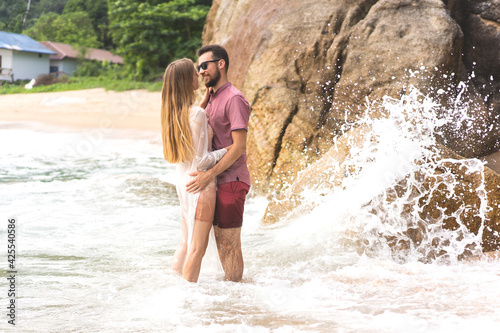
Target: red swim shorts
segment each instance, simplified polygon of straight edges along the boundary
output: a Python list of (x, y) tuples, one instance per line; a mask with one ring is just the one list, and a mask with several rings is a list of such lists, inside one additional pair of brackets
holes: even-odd
[(216, 225), (220, 228), (238, 228), (242, 226), (245, 199), (250, 187), (248, 184), (240, 181), (236, 181), (220, 184), (218, 184), (217, 189), (216, 205), (215, 212), (214, 225)]

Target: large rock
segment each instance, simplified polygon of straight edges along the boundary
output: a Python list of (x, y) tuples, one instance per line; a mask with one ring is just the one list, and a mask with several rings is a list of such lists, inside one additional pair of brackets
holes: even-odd
[(266, 210), (263, 220), (264, 223), (273, 223), (283, 220), (293, 219), (310, 212), (318, 203), (314, 201), (310, 201), (306, 196), (311, 193), (321, 196), (325, 196), (340, 188), (345, 177), (356, 172), (354, 167), (346, 162), (351, 156), (351, 151), (362, 149), (369, 133), (371, 130), (371, 126), (364, 126), (350, 130), (337, 141), (335, 147), (331, 149), (320, 158), (311, 164), (304, 170), (298, 173), (297, 177), (291, 186), (284, 190), (275, 198), (271, 201)]
[[(493, 45), (500, 45), (500, 0), (471, 0), (467, 1), (451, 0), (448, 4), (452, 17), (459, 23), (464, 34), (463, 47), (463, 60), (464, 64), (460, 79), (467, 83), (467, 87), (459, 88), (468, 96), (457, 106), (453, 106), (453, 100), (449, 108), (454, 111), (450, 124), (443, 129), (445, 133), (443, 142), (454, 151), (468, 157), (484, 156), (496, 152), (500, 147), (500, 48)], [(468, 113), (464, 119), (464, 113), (460, 109), (468, 109)]]
[(423, 185), (429, 195), (421, 198), (418, 205), (423, 208), (419, 213), (423, 221), (438, 221), (442, 219), (444, 229), (456, 230), (463, 226), (475, 234), (482, 233), (482, 247), (484, 252), (500, 250), (500, 175), (487, 167), (483, 168), (478, 160), (463, 159), (458, 155), (442, 146), (439, 156), (439, 164), (433, 175), (425, 175)]
[[(475, 85), (467, 91), (470, 107), (467, 115), (470, 119), (455, 126), (443, 127), (442, 142), (465, 157), (486, 155), (498, 148), (498, 91), (498, 49), (490, 46), (498, 44), (498, 1), (378, 0), (214, 0), (204, 32), (204, 44), (219, 43), (227, 47), (231, 60), (229, 74), (230, 80), (242, 90), (252, 105), (248, 148), (250, 152), (248, 159), (255, 189), (262, 191), (279, 190), (292, 184), (298, 172), (323, 155), (332, 145), (332, 139), (342, 133), (366, 109), (363, 105), (369, 97), (371, 117), (379, 117), (377, 104), (383, 95), (396, 97), (405, 93), (411, 84), (423, 91), (440, 98), (445, 108), (442, 113), (460, 122), (463, 115), (452, 101), (460, 91), (452, 88), (446, 96), (436, 94), (437, 88), (446, 88), (471, 75), (475, 65)], [(482, 81), (489, 83), (483, 88)]]
[(488, 143), (482, 153), (484, 155), (489, 154), (500, 149), (500, 46), (500, 0), (486, 1), (472, 0), (468, 17), (464, 30), (465, 35), (464, 50), (465, 50), (464, 61), (470, 72), (475, 74), (474, 82), (490, 111), (489, 117), (494, 127), (492, 130), (486, 132), (486, 140)]
[[(418, 156), (409, 172), (387, 188), (383, 188), (359, 208), (367, 210), (384, 224), (393, 226), (376, 231), (379, 236), (385, 238), (393, 250), (401, 251), (416, 248), (422, 252), (422, 260), (432, 260), (444, 254), (452, 239), (458, 242), (470, 232), (481, 237), (478, 242), (484, 252), (500, 250), (500, 175), (485, 166), (478, 159), (465, 159), (439, 144), (426, 148), (425, 154)], [(349, 131), (338, 140), (335, 147), (300, 173), (296, 181), (269, 204), (264, 217), (264, 222), (269, 223), (297, 218), (304, 214), (309, 214), (319, 203), (311, 200), (311, 191), (316, 195), (325, 196), (336, 191), (345, 191), (346, 179), (360, 176), (359, 164), (353, 162), (356, 152), (374, 149), (367, 142), (374, 140), (371, 126), (365, 125)], [(473, 241), (472, 243), (460, 251), (461, 256), (467, 256), (474, 245)], [(442, 237), (441, 229), (455, 231)], [(361, 228), (368, 227), (368, 223)]]

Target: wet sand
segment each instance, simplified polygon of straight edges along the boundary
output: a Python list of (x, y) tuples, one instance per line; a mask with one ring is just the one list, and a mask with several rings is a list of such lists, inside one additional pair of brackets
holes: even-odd
[(107, 91), (101, 88), (95, 89), (62, 92), (4, 95), (0, 95), (0, 121), (24, 121), (39, 122), (54, 125), (82, 128), (124, 128), (160, 131), (160, 114), (161, 92), (150, 92), (146, 90), (137, 90), (121, 92)]

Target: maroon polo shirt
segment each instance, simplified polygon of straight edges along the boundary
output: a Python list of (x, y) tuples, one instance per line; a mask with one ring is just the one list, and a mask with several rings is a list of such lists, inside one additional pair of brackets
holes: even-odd
[[(233, 144), (231, 133), (232, 131), (242, 129), (248, 131), (248, 126), (250, 111), (250, 105), (241, 92), (229, 82), (222, 86), (215, 92), (211, 94), (206, 110), (208, 117), (208, 121), (214, 132), (213, 141), (213, 149), (217, 150)], [(244, 153), (227, 169), (217, 176), (217, 180), (219, 184), (235, 181), (241, 181), (251, 186), (249, 171), (248, 172), (246, 152)]]

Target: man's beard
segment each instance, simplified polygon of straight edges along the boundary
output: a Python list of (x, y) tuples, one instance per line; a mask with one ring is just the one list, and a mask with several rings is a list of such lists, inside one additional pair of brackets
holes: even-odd
[(204, 85), (208, 88), (213, 87), (217, 84), (220, 79), (220, 72), (218, 68), (216, 68), (216, 72), (214, 76)]

